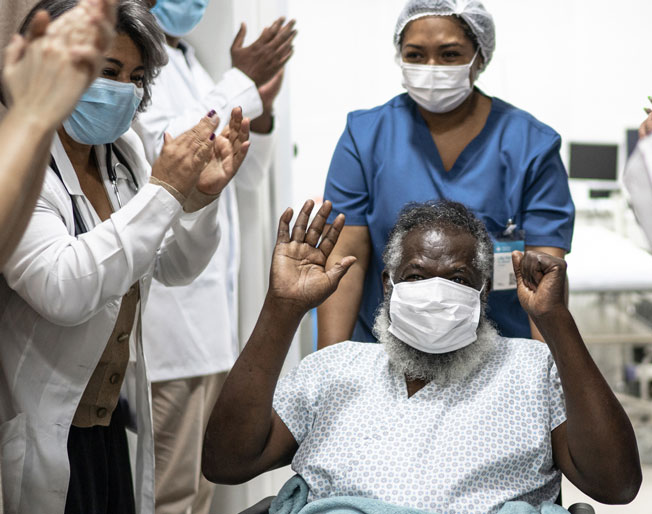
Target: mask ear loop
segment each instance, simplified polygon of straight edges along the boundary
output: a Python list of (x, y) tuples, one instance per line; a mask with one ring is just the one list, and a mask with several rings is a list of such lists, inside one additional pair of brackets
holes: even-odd
[(474, 72), (473, 70), (473, 66), (480, 52), (480, 47), (479, 45), (472, 59), (468, 64), (469, 74), (469, 79), (471, 87), (475, 87), (474, 86), (479, 76), (482, 71), (482, 68), (478, 68), (478, 70)]
[(480, 52), (480, 47), (479, 45), (472, 59), (469, 63), (469, 64), (471, 67), (474, 63), (476, 59)]

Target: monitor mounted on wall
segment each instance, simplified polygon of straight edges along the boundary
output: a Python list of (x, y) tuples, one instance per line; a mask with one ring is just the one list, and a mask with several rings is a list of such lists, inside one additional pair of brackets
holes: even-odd
[(616, 181), (618, 172), (618, 145), (614, 144), (604, 144), (570, 143), (569, 177), (572, 179), (583, 179), (605, 181)]

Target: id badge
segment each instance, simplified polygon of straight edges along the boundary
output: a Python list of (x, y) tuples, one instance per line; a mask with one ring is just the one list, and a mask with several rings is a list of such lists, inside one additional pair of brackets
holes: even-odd
[(516, 230), (515, 225), (508, 225), (508, 229), (498, 235), (494, 235), (494, 256), (493, 279), (492, 290), (515, 290), (517, 285), (515, 273), (514, 273), (511, 254), (514, 251), (525, 252), (524, 230)]

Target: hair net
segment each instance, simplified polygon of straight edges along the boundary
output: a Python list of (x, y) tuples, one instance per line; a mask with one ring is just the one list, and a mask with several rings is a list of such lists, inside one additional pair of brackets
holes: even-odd
[(419, 18), (430, 16), (436, 16), (457, 15), (467, 23), (477, 38), (484, 60), (484, 66), (488, 64), (492, 57), (495, 47), (495, 28), (492, 16), (479, 0), (409, 0), (399, 15), (394, 34), (394, 43), (398, 50), (402, 32), (408, 23)]

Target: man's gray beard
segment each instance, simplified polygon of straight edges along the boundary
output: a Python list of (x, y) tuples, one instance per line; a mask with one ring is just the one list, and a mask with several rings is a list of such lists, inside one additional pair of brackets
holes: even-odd
[(466, 347), (451, 352), (440, 354), (430, 354), (417, 349), (405, 343), (389, 332), (390, 323), (389, 312), (389, 297), (386, 298), (378, 309), (373, 328), (374, 334), (387, 352), (391, 365), (400, 373), (405, 375), (408, 379), (417, 380), (431, 381), (440, 386), (461, 381), (471, 373), (484, 359), (491, 350), (497, 335), (497, 331), (482, 311), (477, 331), (477, 340)]

